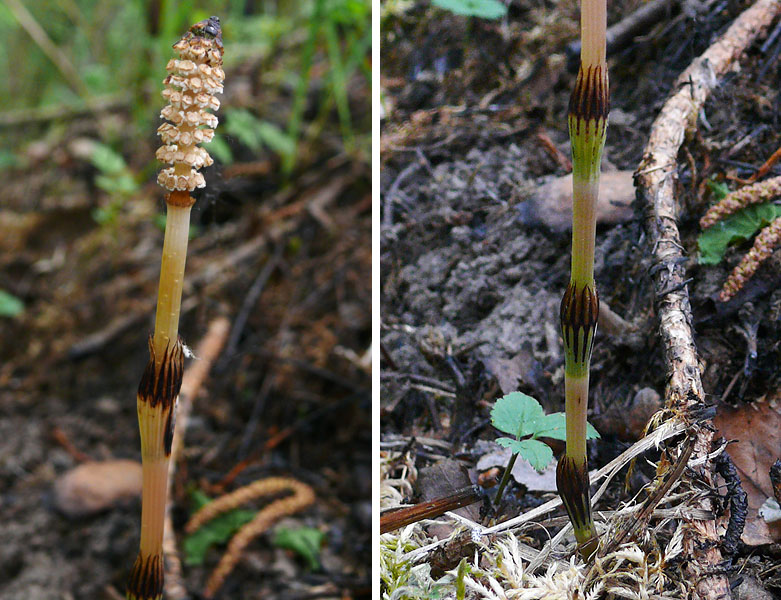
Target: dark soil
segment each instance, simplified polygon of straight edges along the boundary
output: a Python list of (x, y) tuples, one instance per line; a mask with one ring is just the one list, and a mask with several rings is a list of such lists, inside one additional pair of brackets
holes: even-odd
[[(425, 437), (446, 439), (471, 468), (471, 451), (478, 439), (496, 439), (488, 416), (494, 399), (516, 388), (537, 398), (548, 411), (563, 410), (563, 357), (558, 331), (558, 309), (569, 275), (569, 233), (551, 231), (531, 220), (526, 203), (544, 181), (567, 172), (539, 140), (542, 132), (563, 155), (570, 156), (565, 112), (575, 76), (566, 69), (565, 45), (578, 35), (575, 3), (534, 5), (512, 1), (507, 19), (501, 22), (462, 18), (418, 4), (406, 13), (385, 18), (382, 35), (383, 76), (386, 111), (382, 126), (382, 431), (386, 439)], [(686, 248), (697, 341), (706, 367), (703, 385), (716, 403), (738, 372), (728, 402), (750, 402), (779, 389), (779, 293), (773, 291), (781, 278), (781, 250), (764, 266), (742, 294), (725, 306), (714, 300), (724, 280), (751, 243), (730, 250), (726, 262), (714, 267), (697, 266), (698, 220), (711, 200), (705, 181), (747, 178), (777, 149), (781, 69), (773, 53), (778, 51), (778, 41), (769, 49), (756, 44), (708, 103), (695, 140), (686, 141), (680, 160), (681, 229)], [(591, 468), (602, 466), (630, 443), (617, 418), (642, 389), (651, 388), (663, 395), (666, 380), (653, 303), (649, 253), (637, 208), (634, 220), (597, 228), (596, 277), (601, 301), (639, 330), (621, 334), (598, 332), (592, 363), (590, 420), (601, 430), (603, 440), (591, 443)], [(628, 48), (609, 56), (612, 107), (602, 170), (636, 169), (654, 119), (679, 73), (711, 44), (749, 3), (704, 4), (700, 14), (674, 12)], [(758, 319), (757, 356), (743, 372), (747, 345), (740, 323)], [(637, 7), (638, 2), (609, 3), (609, 26)], [(619, 485), (605, 500), (605, 508), (626, 497)], [(416, 459), (419, 470), (431, 463), (423, 450)], [(636, 490), (647, 478), (649, 471), (634, 482)]]
[[(349, 352), (361, 357), (370, 345), (370, 167), (365, 157), (345, 155), (338, 133), (330, 133), (310, 148), (288, 186), (282, 182), (272, 155), (244, 156), (237, 144), (238, 162), (223, 171), (216, 167), (206, 171), (207, 191), (194, 206), (193, 223), (197, 226), (188, 255), (181, 335), (193, 348), (216, 316), (226, 316), (234, 323), (235, 343), (225, 349), (196, 400), (172, 496), (177, 537), (190, 513), (189, 492), (197, 488), (213, 497), (269, 475), (292, 476), (313, 486), (318, 498), (314, 506), (286, 521), (287, 527), (315, 527), (325, 534), (318, 570), (310, 570), (302, 558), (271, 544), (272, 532), (253, 541), (217, 598), (368, 598), (370, 533), (370, 375)], [(152, 218), (164, 209), (161, 190), (151, 183), (124, 205), (115, 224), (98, 225), (90, 214), (109, 199), (92, 185), (95, 172), (70, 151), (78, 138), (99, 136), (105, 116), (66, 122), (57, 136), (40, 137), (35, 168), (4, 173), (0, 244), (0, 287), (25, 301), (21, 316), (0, 321), (0, 588), (3, 600), (124, 597), (125, 582), (138, 548), (140, 500), (82, 520), (69, 520), (54, 509), (52, 486), (57, 477), (78, 463), (80, 452), (91, 459), (140, 458), (135, 392), (148, 357), (146, 337), (152, 330), (163, 233)], [(211, 548), (202, 567), (185, 567), (187, 589), (196, 599), (224, 548)], [(368, 131), (368, 88), (355, 81), (350, 90), (355, 130)], [(129, 164), (151, 164), (157, 142), (152, 131), (141, 145), (130, 150)], [(279, 261), (255, 303), (244, 306), (250, 288), (270, 260)], [(13, 134), (31, 140), (44, 134), (47, 124), (17, 129)], [(242, 76), (228, 72), (226, 90)], [(129, 113), (107, 116), (131, 124)], [(247, 322), (236, 330), (242, 309)]]

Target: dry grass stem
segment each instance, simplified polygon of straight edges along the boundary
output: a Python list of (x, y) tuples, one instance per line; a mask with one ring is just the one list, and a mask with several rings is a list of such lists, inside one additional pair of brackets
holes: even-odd
[[(609, 483), (618, 473), (625, 466), (641, 454), (652, 448), (658, 448), (661, 443), (684, 432), (687, 428), (686, 424), (679, 420), (668, 420), (657, 429), (634, 444), (612, 461), (591, 475), (591, 483), (604, 480), (592, 498), (595, 503), (603, 495)], [(498, 524), (492, 527), (485, 527), (474, 522), (472, 529), (475, 535), (479, 537), (484, 537), (516, 529), (528, 523), (533, 522), (540, 517), (553, 511), (562, 505), (561, 499), (557, 497), (517, 517)], [(417, 562), (424, 559), (431, 551), (447, 543), (448, 537), (406, 553), (402, 558), (411, 562)], [(538, 555), (539, 551), (534, 550), (534, 558)]]

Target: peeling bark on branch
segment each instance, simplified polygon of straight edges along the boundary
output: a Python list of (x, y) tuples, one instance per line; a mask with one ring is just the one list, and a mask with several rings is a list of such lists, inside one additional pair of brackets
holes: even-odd
[[(695, 128), (699, 113), (710, 93), (748, 46), (765, 33), (774, 19), (781, 11), (781, 0), (759, 0), (752, 7), (739, 16), (726, 33), (678, 77), (674, 93), (666, 102), (654, 123), (643, 159), (635, 175), (638, 201), (645, 212), (645, 228), (656, 266), (654, 278), (657, 306), (668, 374), (666, 406), (678, 415), (704, 401), (699, 360), (691, 323), (691, 309), (686, 281), (685, 260), (677, 225), (678, 207), (675, 196), (677, 176), (677, 156), (686, 134)], [(687, 556), (689, 580), (694, 584), (696, 597), (712, 600), (730, 598), (729, 584), (725, 575), (720, 573), (719, 566), (722, 559), (715, 522), (688, 519), (683, 548)], [(701, 428), (697, 435), (692, 459), (702, 458), (710, 452), (713, 434), (706, 428)], [(702, 469), (704, 484), (712, 486), (712, 462), (707, 459)], [(706, 497), (694, 508), (712, 510), (711, 500)]]

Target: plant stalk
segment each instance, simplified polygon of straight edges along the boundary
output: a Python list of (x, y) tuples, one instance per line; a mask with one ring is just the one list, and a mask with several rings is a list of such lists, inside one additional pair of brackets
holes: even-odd
[(173, 439), (176, 405), (183, 377), (183, 345), (178, 332), (191, 210), (195, 200), (189, 193), (206, 184), (197, 169), (212, 164), (212, 158), (196, 143), (211, 140), (214, 130), (200, 126), (216, 127), (217, 117), (203, 109), (220, 107), (213, 94), (222, 91), (222, 43), (219, 19), (212, 17), (195, 25), (174, 46), (180, 57), (170, 61), (163, 96), (170, 101), (160, 114), (170, 122), (160, 126), (158, 133), (166, 144), (157, 151), (157, 159), (174, 164), (160, 173), (157, 181), (170, 192), (166, 195), (167, 213), (154, 333), (149, 338), (149, 359), (138, 388), (137, 407), (141, 444), (143, 492), (139, 552), (128, 580), (126, 595), (127, 600), (161, 600), (164, 586), (163, 541), (169, 465)]
[(568, 120), (573, 158), (573, 216), (571, 278), (561, 304), (560, 315), (565, 351), (565, 382), (566, 450), (557, 467), (557, 487), (572, 524), (582, 557), (588, 562), (599, 545), (591, 511), (586, 444), (586, 434), (590, 363), (599, 307), (599, 302), (594, 279), (594, 257), (600, 165), (605, 139), (609, 106), (607, 66), (605, 57), (606, 13), (606, 0), (583, 0), (581, 8), (581, 62), (575, 88), (570, 99)]

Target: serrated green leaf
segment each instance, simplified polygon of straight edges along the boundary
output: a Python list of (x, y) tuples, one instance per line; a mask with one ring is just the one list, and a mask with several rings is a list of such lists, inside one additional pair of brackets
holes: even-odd
[(439, 7), (450, 11), (456, 14), (466, 16), (472, 16), (489, 19), (497, 19), (503, 17), (507, 12), (507, 7), (502, 3), (497, 0), (432, 0), (432, 4)]
[[(186, 565), (199, 565), (203, 564), (206, 553), (211, 546), (227, 542), (240, 527), (254, 518), (256, 511), (237, 509), (221, 515), (210, 521), (184, 539), (183, 548)], [(194, 508), (193, 513), (211, 501), (205, 494), (197, 490), (191, 494), (191, 500)]]
[[(525, 429), (528, 429), (533, 437), (546, 437), (559, 440), (566, 440), (566, 415), (562, 412), (559, 412), (546, 415), (529, 423)], [(596, 439), (600, 437), (598, 432), (591, 424), (587, 423), (586, 428), (586, 439)]]
[(550, 463), (553, 457), (552, 449), (546, 444), (537, 440), (530, 439), (522, 440), (518, 440), (502, 437), (495, 441), (501, 446), (509, 448), (513, 453), (517, 454), (522, 458), (528, 461), (535, 470), (540, 471), (545, 469)]
[(291, 550), (295, 552), (305, 559), (310, 570), (319, 570), (320, 566), (319, 557), (320, 547), (326, 535), (317, 529), (309, 527), (295, 528), (297, 529), (282, 528), (278, 529), (272, 542), (275, 546)]
[(523, 430), (524, 424), (544, 416), (544, 412), (538, 401), (531, 397), (520, 392), (512, 392), (497, 400), (491, 412), (492, 424), (499, 430), (517, 437), (524, 435)]
[(754, 235), (757, 231), (781, 216), (781, 206), (771, 203), (749, 206), (717, 223), (700, 234), (698, 240), (700, 264), (713, 265), (717, 264), (722, 260), (728, 246), (732, 243), (748, 239)]
[(24, 305), (23, 301), (9, 293), (1, 289), (0, 290), (0, 317), (15, 317), (22, 313), (24, 309)]

